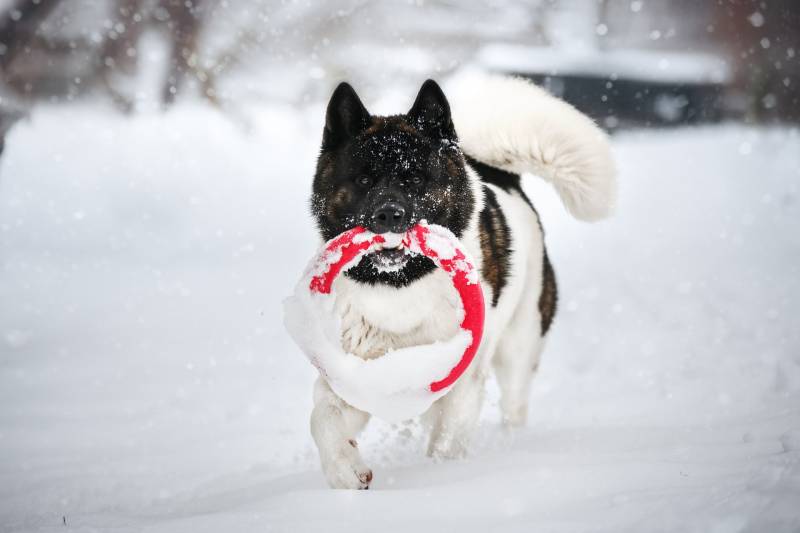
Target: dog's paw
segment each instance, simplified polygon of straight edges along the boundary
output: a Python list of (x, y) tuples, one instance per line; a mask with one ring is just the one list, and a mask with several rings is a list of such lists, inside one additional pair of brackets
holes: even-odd
[(508, 429), (516, 429), (525, 426), (528, 416), (528, 405), (518, 405), (516, 406), (504, 406), (502, 419), (504, 427)]
[(428, 445), (427, 455), (437, 461), (461, 459), (467, 457), (467, 448), (462, 440), (453, 438), (440, 438), (432, 438)]
[(372, 482), (373, 476), (372, 470), (363, 463), (357, 451), (354, 446), (349, 450), (345, 448), (342, 452), (329, 459), (322, 461), (323, 470), (329, 485), (335, 489), (367, 490)]

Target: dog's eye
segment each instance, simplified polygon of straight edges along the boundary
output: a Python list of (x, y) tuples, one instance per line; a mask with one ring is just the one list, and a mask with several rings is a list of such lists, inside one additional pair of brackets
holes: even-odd
[(369, 187), (372, 183), (372, 178), (366, 175), (362, 175), (357, 178), (356, 177), (356, 182), (359, 186), (364, 187)]
[(418, 175), (416, 175), (412, 177), (410, 181), (412, 185), (417, 186), (421, 185), (424, 181), (422, 177)]

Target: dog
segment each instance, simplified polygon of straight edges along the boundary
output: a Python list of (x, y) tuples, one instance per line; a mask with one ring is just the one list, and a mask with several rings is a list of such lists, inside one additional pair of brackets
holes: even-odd
[[(547, 254), (540, 217), (522, 187), (521, 174), (536, 174), (553, 184), (569, 213), (587, 222), (604, 218), (611, 213), (615, 195), (615, 171), (607, 137), (589, 118), (529, 82), (517, 78), (485, 77), (470, 82), (451, 103), (435, 80), (425, 81), (408, 113), (391, 116), (371, 116), (350, 84), (340, 83), (328, 103), (322, 143), (312, 187), (311, 210), (321, 238), (326, 241), (357, 225), (378, 233), (402, 233), (422, 220), (448, 228), (470, 253), (480, 273), (486, 304), (485, 332), (475, 359), (453, 388), (423, 415), (431, 428), (428, 455), (441, 459), (463, 457), (481, 411), (486, 379), (493, 367), (501, 393), (500, 405), (504, 424), (514, 427), (526, 423), (529, 389), (555, 315), (558, 296), (555, 274)], [(335, 311), (341, 320), (343, 349), (365, 359), (380, 357), (389, 350), (450, 339), (460, 328), (449, 279), (427, 257), (410, 255), (398, 249), (383, 249), (365, 256), (335, 282)], [(321, 377), (315, 383), (311, 428), (326, 479), (332, 488), (368, 489), (374, 473), (362, 460), (356, 438), (371, 416), (345, 403)]]

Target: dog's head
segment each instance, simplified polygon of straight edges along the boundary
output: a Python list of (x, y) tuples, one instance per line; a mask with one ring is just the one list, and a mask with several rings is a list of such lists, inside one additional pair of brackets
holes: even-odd
[[(349, 84), (341, 83), (334, 92), (328, 106), (321, 150), (313, 187), (312, 210), (323, 238), (327, 240), (354, 226), (363, 226), (376, 233), (401, 233), (422, 220), (447, 227), (459, 238), (465, 230), (474, 208), (474, 199), (452, 121), (448, 102), (439, 86), (431, 79), (423, 84), (412, 107), (406, 114), (391, 116), (372, 116)], [(346, 275), (361, 282), (403, 286), (434, 270), (433, 262), (421, 256), (409, 256), (398, 250), (388, 249), (369, 254)]]

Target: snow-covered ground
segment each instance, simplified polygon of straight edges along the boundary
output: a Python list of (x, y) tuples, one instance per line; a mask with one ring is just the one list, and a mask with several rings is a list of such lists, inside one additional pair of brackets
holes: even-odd
[(253, 108), (248, 132), (213, 110), (185, 103), (166, 114), (124, 118), (95, 105), (39, 109), (10, 133), (0, 170), (0, 531), (354, 531), (494, 531), (799, 531), (800, 520), (800, 131), (736, 126), (622, 134), (614, 140), (622, 191), (616, 219), (590, 226), (571, 220), (547, 186), (531, 178), (530, 191), (543, 219), (561, 290), (560, 310), (535, 384), (528, 428), (510, 434), (501, 429), (494, 387), (470, 459), (437, 464), (424, 457), (424, 438), (418, 425), (372, 422), (359, 445), (376, 474), (372, 491), (332, 491), (325, 487), (308, 429), (314, 371), (282, 329), (281, 305), (316, 246), (307, 200), (323, 109)]

